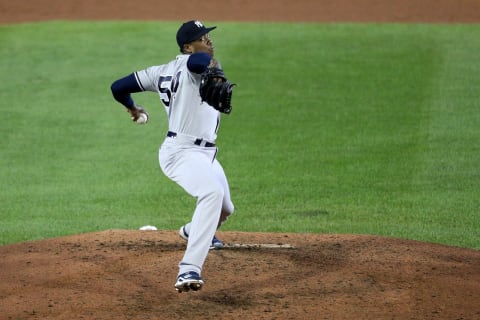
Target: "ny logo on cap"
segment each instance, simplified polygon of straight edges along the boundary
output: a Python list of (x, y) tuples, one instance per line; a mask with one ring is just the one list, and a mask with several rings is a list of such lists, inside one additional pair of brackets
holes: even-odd
[(199, 21), (197, 20), (194, 22), (197, 27), (199, 28), (203, 28), (204, 27), (202, 23)]

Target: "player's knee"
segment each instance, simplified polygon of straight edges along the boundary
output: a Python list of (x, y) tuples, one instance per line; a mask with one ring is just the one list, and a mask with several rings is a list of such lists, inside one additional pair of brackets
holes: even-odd
[(222, 208), (222, 212), (225, 212), (226, 215), (231, 215), (234, 211), (234, 204), (230, 201), (224, 201)]
[(223, 202), (224, 192), (223, 188), (219, 187), (217, 187), (211, 186), (207, 192), (206, 191), (205, 198), (207, 198), (211, 200), (209, 201), (221, 203)]
[(223, 203), (224, 193), (224, 192), (223, 188), (216, 188), (212, 190), (212, 193), (216, 200), (217, 198), (220, 203)]

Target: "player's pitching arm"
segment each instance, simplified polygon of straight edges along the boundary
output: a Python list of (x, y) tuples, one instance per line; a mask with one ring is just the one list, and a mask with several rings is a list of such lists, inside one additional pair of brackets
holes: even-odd
[(114, 82), (111, 86), (111, 90), (114, 98), (125, 107), (131, 118), (135, 122), (141, 124), (147, 123), (149, 116), (147, 111), (142, 107), (134, 103), (130, 93), (142, 92), (143, 91), (136, 80), (134, 73), (129, 75)]

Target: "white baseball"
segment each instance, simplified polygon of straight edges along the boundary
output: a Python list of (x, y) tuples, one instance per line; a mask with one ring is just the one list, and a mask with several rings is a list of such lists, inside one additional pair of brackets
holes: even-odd
[(158, 229), (155, 226), (147, 225), (142, 227), (138, 230), (147, 231), (155, 231)]
[(148, 118), (147, 114), (143, 113), (140, 113), (140, 114), (137, 120), (136, 119), (136, 123), (140, 124), (144, 124), (147, 123), (148, 119)]

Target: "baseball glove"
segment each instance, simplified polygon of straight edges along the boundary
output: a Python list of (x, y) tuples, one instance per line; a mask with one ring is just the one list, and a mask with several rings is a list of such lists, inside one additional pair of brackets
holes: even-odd
[(230, 83), (226, 78), (224, 73), (222, 69), (214, 67), (209, 67), (202, 75), (200, 87), (200, 95), (203, 101), (205, 101), (214, 108), (223, 113), (228, 114), (232, 111), (231, 100), (233, 91), (232, 89), (235, 84)]

